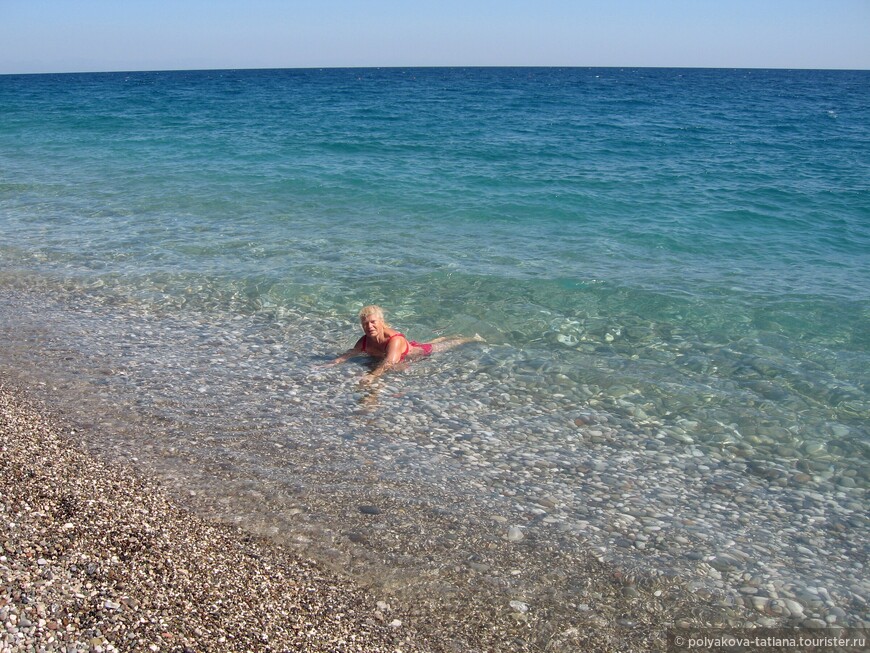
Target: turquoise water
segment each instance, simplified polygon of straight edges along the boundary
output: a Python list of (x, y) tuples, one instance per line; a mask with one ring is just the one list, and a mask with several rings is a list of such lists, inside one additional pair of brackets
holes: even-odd
[[(771, 347), (778, 382), (817, 411), (847, 420), (866, 420), (868, 261), (870, 226), (867, 73), (584, 69), (453, 70), (449, 69), (154, 73), (7, 77), (2, 78), (3, 269), (8, 273), (93, 287), (160, 308), (221, 306), (242, 312), (270, 309), (349, 319), (363, 303), (381, 302), (402, 327), (424, 338), (436, 333), (478, 331), (491, 342), (508, 344), (529, 357), (552, 357), (568, 366), (587, 353), (626, 364), (626, 374), (658, 382), (676, 371), (657, 365), (647, 350), (656, 332), (679, 330), (686, 339), (753, 356)], [(714, 378), (692, 378), (691, 367), (679, 370), (678, 381), (729, 381), (745, 388), (751, 380), (734, 365)], [(795, 372), (809, 357), (825, 369), (816, 375)], [(578, 376), (588, 375), (582, 358), (575, 363)]]
[[(870, 480), (868, 313), (870, 301), (870, 72), (625, 69), (353, 69), (0, 76), (0, 290), (76, 311), (106, 306), (120, 326), (97, 337), (79, 320), (75, 346), (92, 356), (124, 341), (141, 316), (198, 326), (168, 327), (154, 347), (198, 347), (180, 334), (244, 322), (250, 339), (274, 353), (261, 367), (293, 389), (294, 410), (310, 416), (309, 429), (350, 439), (371, 428), (391, 442), (432, 443), (430, 463), (438, 466), (468, 434), (489, 434), (468, 450), (475, 462), (456, 471), (489, 494), (511, 498), (556, 493), (558, 509), (542, 504), (571, 532), (605, 522), (609, 513), (577, 509), (591, 493), (576, 465), (583, 456), (646, 469), (653, 476), (640, 494), (645, 502), (670, 482), (685, 490), (690, 512), (692, 488), (720, 481), (728, 465), (743, 465), (731, 492), (763, 493), (793, 520), (767, 526), (772, 536), (789, 543), (818, 518), (793, 506), (816, 500), (845, 511), (852, 539), (843, 546), (834, 577), (853, 577), (866, 554), (865, 494)], [(417, 340), (452, 334), (481, 334), (487, 341), (416, 366), (389, 379), (372, 422), (356, 427), (358, 365), (323, 373), (311, 369), (355, 341), (358, 308), (381, 303), (393, 324)], [(202, 362), (203, 390), (186, 396), (181, 372), (152, 353), (131, 369), (123, 384), (151, 408), (170, 395), (178, 407), (160, 413), (173, 420), (196, 409), (219, 411), (241, 385), (268, 394), (241, 358), (234, 368)], [(769, 556), (804, 587), (818, 586), (821, 573), (785, 550)], [(515, 475), (524, 454), (556, 451), (529, 488)], [(255, 406), (250, 413), (280, 435), (290, 419), (286, 405)], [(723, 540), (701, 548), (705, 556), (748, 533), (746, 525), (721, 526)], [(620, 533), (586, 531), (583, 536), (611, 552)], [(688, 453), (701, 465), (657, 468), (662, 461)], [(627, 554), (652, 567), (662, 564), (637, 546)], [(581, 424), (609, 424), (603, 444)], [(7, 341), (15, 329), (16, 309), (6, 306)], [(585, 445), (559, 453), (581, 430)], [(840, 603), (867, 596), (863, 585)], [(31, 351), (33, 366), (45, 365), (45, 355)]]

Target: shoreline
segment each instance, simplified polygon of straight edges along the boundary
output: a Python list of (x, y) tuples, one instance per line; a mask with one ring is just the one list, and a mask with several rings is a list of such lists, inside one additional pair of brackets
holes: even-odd
[[(480, 603), (470, 583), (466, 603), (451, 597), (438, 615), (431, 604), (405, 604), (269, 538), (191, 512), (176, 501), (161, 483), (128, 466), (89, 454), (78, 440), (78, 428), (41, 400), (39, 394), (7, 380), (0, 384), (0, 516), (5, 524), (0, 541), (0, 621), (0, 650), (91, 651), (285, 651), (390, 653), (516, 651), (645, 651), (655, 642), (663, 646), (664, 628), (674, 622), (653, 623), (669, 610), (663, 603), (652, 606), (628, 580), (603, 565), (577, 569), (596, 602), (594, 615), (579, 615), (575, 624), (547, 624), (546, 615), (526, 615), (526, 605), (503, 611)], [(629, 608), (645, 616), (635, 622), (616, 618)]]
[(685, 618), (703, 604), (676, 585), (664, 589), (632, 578), (591, 557), (575, 570), (589, 601), (569, 622), (561, 615), (529, 612), (524, 604), (501, 610), (482, 601), (472, 580), (464, 591), (446, 601), (405, 601), (304, 556), (280, 542), (193, 512), (176, 501), (162, 483), (116, 461), (106, 461), (86, 451), (78, 440), (79, 428), (45, 403), (40, 394), (7, 380), (0, 384), (0, 513), (5, 527), (0, 540), (0, 651), (279, 651), (395, 653), (478, 653), (504, 651), (642, 651), (663, 649), (667, 628), (723, 626), (708, 608), (701, 619)]
[(0, 384), (0, 498), (0, 509), (4, 522), (0, 568), (3, 584), (0, 594), (1, 649), (13, 651), (41, 645), (45, 650), (106, 651), (118, 650), (409, 651), (436, 650), (419, 646), (417, 632), (407, 625), (407, 617), (359, 586), (278, 545), (230, 526), (207, 521), (178, 506), (158, 484), (116, 464), (107, 464), (80, 450), (67, 431), (19, 390)]
[[(373, 594), (362, 614), (379, 626), (401, 620), (398, 635), (413, 637), (401, 651), (637, 651), (663, 648), (667, 630), (676, 628), (797, 626), (799, 622), (768, 612), (768, 604), (779, 604), (778, 596), (734, 600), (718, 586), (683, 571), (609, 559), (592, 541), (572, 535), (542, 509), (517, 514), (494, 502), (453, 504), (481, 484), (466, 485), (450, 466), (413, 466), (420, 449), (429, 462), (427, 440), (404, 445), (402, 437), (344, 440), (328, 439), (325, 446), (312, 446), (314, 422), (302, 412), (281, 419), (280, 438), (271, 437), (272, 428), (249, 428), (241, 440), (252, 447), (217, 447), (208, 455), (200, 455), (216, 433), (233, 433), (235, 412), (211, 411), (199, 384), (192, 384), (195, 398), (177, 424), (168, 419), (141, 419), (140, 402), (174, 396), (149, 393), (148, 376), (126, 374), (140, 368), (124, 354), (132, 343), (147, 356), (149, 343), (170, 341), (153, 321), (133, 322), (131, 334), (149, 333), (145, 343), (121, 337), (114, 350), (110, 345), (125, 324), (95, 310), (83, 325), (47, 318), (43, 304), (19, 303), (6, 333), (8, 346), (0, 367), (6, 389), (29, 408), (28, 419), (54, 429), (59, 448), (84, 451), (77, 467), (64, 469), (73, 480), (84, 470), (98, 469), (122, 486), (129, 476), (144, 484), (144, 494), (160, 493), (174, 509), (167, 518), (169, 533), (192, 521), (226, 530), (230, 542), (256, 542), (274, 552), (272, 560), (317, 560), (313, 565), (341, 584)], [(176, 392), (189, 365), (196, 369), (198, 349), (161, 350), (165, 361), (184, 361), (183, 367), (163, 369), (161, 378), (176, 374), (163, 390)], [(35, 466), (45, 485), (70, 483), (55, 467)], [(244, 456), (250, 451), (266, 457), (267, 468), (246, 468)], [(229, 595), (242, 594), (259, 578), (251, 569)], [(88, 332), (100, 337), (100, 349), (90, 349), (74, 336)], [(164, 457), (192, 456), (186, 465), (161, 467)], [(192, 552), (202, 558), (196, 542), (179, 548), (178, 560)], [(53, 460), (53, 455), (24, 453), (22, 460)], [(391, 472), (395, 466), (416, 471), (397, 478)], [(200, 565), (212, 577), (216, 566), (206, 558)], [(172, 430), (178, 426), (189, 429), (182, 438)], [(365, 513), (363, 505), (377, 507), (377, 514)], [(204, 352), (211, 357), (214, 347), (210, 339)], [(347, 473), (354, 473), (355, 484), (346, 485)], [(369, 428), (380, 429), (384, 420), (374, 420)], [(600, 477), (587, 469), (586, 482)], [(266, 385), (267, 398), (279, 391)], [(391, 606), (387, 612), (378, 608), (378, 601)], [(616, 425), (603, 433), (618, 436)], [(449, 480), (432, 481), (447, 471)], [(268, 336), (256, 345), (272, 343)], [(280, 615), (272, 606), (262, 609)]]

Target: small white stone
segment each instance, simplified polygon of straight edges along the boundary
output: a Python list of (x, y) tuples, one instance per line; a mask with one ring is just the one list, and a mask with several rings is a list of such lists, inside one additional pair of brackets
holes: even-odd
[(520, 613), (525, 613), (529, 611), (529, 606), (525, 603), (521, 601), (516, 600), (512, 600), (509, 604), (511, 608)]
[(402, 621), (398, 619), (394, 619), (389, 625), (393, 628), (400, 628), (402, 625)]

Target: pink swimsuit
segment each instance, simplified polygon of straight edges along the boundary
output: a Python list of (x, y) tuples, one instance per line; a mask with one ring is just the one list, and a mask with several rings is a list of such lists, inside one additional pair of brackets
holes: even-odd
[[(406, 339), (407, 345), (406, 350), (400, 355), (400, 361), (403, 361), (409, 353), (412, 346), (421, 348), (424, 352), (424, 356), (430, 355), (432, 351), (432, 345), (428, 343), (419, 343), (415, 341)], [(362, 338), (362, 351), (366, 353), (367, 337), (365, 334)], [(405, 337), (402, 333), (396, 333), (388, 338), (387, 343), (393, 338), (398, 336)]]

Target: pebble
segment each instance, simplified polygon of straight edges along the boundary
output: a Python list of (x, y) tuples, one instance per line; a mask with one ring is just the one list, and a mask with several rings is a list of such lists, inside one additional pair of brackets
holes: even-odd
[(359, 510), (362, 514), (371, 515), (377, 515), (382, 514), (382, 510), (376, 506), (368, 505), (359, 505)]
[(796, 617), (802, 617), (804, 613), (804, 609), (802, 605), (795, 601), (790, 599), (783, 599), (783, 603), (789, 612), (791, 616)]
[(511, 542), (517, 542), (523, 539), (524, 535), (520, 527), (516, 526), (511, 526), (508, 531), (506, 539)]
[(829, 614), (834, 616), (839, 619), (844, 619), (842, 618), (848, 617), (846, 611), (838, 607), (833, 607), (829, 610)]
[(709, 564), (718, 571), (723, 572), (728, 572), (733, 571), (739, 568), (741, 564), (735, 557), (725, 554), (718, 554)]
[(759, 612), (763, 613), (767, 612), (767, 610), (769, 599), (765, 597), (751, 597), (750, 600), (752, 607)]

